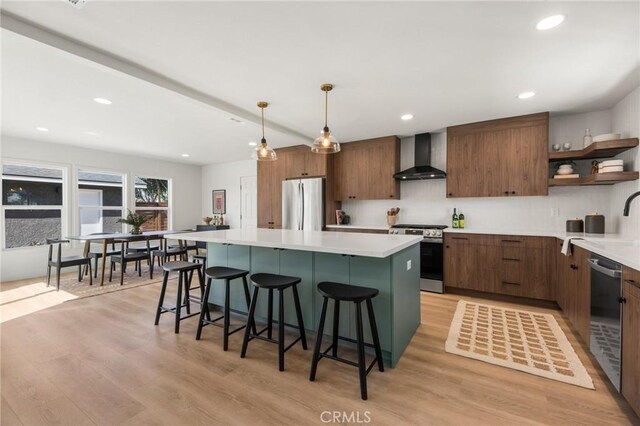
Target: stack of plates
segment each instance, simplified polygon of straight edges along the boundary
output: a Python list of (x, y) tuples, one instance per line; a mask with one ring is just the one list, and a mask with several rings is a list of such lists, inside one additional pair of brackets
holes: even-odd
[(598, 168), (598, 173), (602, 173), (623, 172), (623, 160), (606, 160), (599, 163)]

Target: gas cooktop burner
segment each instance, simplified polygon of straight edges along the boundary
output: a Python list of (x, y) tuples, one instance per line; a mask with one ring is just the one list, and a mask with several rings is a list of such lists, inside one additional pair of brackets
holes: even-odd
[(407, 224), (396, 224), (391, 227), (391, 228), (404, 229), (437, 229), (441, 230), (447, 228), (447, 226), (445, 225), (427, 225)]

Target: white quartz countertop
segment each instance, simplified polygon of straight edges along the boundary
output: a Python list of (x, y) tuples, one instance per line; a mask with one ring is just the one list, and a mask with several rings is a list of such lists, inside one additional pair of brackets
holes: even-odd
[(560, 239), (564, 239), (568, 237), (574, 237), (572, 243), (577, 246), (620, 263), (636, 270), (640, 270), (640, 239), (625, 235), (615, 234), (606, 234), (600, 235), (596, 234), (570, 233), (564, 231), (542, 230), (516, 230), (494, 229), (458, 229), (448, 228), (443, 232), (449, 233), (485, 234), (502, 235), (554, 237)]
[(387, 231), (389, 230), (389, 226), (372, 225), (368, 226), (364, 225), (354, 225), (348, 224), (350, 225), (326, 225), (326, 228), (333, 229), (344, 229), (367, 230), (382, 230)]
[(225, 230), (197, 232), (171, 235), (171, 239), (179, 239), (194, 241), (287, 249), (362, 256), (384, 258), (422, 241), (422, 236), (393, 235), (385, 234), (366, 234), (342, 233), (330, 231), (306, 231), (263, 229), (233, 229)]

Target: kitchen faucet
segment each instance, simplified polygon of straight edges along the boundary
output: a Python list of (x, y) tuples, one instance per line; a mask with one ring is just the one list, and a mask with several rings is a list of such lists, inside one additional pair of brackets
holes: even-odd
[(634, 198), (640, 196), (640, 191), (634, 193), (629, 196), (625, 203), (624, 209), (623, 216), (629, 216), (630, 205)]

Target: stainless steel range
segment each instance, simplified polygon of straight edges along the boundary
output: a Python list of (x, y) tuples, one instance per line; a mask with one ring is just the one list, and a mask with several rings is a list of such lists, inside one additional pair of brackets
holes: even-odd
[(443, 229), (448, 227), (444, 225), (426, 225), (404, 224), (400, 224), (390, 227), (389, 234), (423, 235), (423, 240), (420, 244), (420, 270), (421, 280), (420, 284), (421, 290), (439, 293), (444, 293), (443, 276)]

